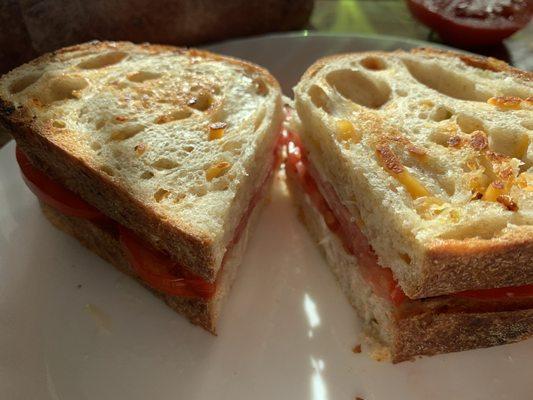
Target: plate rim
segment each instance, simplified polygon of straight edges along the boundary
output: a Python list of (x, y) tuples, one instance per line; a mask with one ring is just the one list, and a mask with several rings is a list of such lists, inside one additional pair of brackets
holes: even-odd
[[(280, 39), (287, 38), (291, 39), (298, 38), (340, 38), (344, 39), (349, 38), (367, 40), (373, 40), (377, 41), (388, 40), (405, 43), (413, 47), (434, 47), (446, 50), (451, 50), (468, 54), (474, 54), (464, 50), (438, 43), (434, 43), (422, 40), (403, 37), (398, 37), (390, 35), (375, 34), (351, 32), (330, 32), (306, 30), (302, 30), (282, 32), (274, 32), (252, 35), (244, 37), (232, 38), (225, 39), (209, 43), (199, 45), (200, 48), (209, 49), (223, 45), (238, 45), (244, 42), (271, 39)], [(190, 48), (195, 46), (186, 46)]]

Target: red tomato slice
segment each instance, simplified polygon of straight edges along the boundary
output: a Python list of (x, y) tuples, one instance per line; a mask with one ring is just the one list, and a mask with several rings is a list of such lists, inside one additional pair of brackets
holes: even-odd
[(453, 45), (461, 47), (471, 47), (497, 44), (529, 23), (533, 14), (533, 3), (529, 0), (474, 0), (470, 1), (460, 0), (407, 0), (408, 7), (414, 16), (422, 22), (435, 30), (443, 40)]
[(16, 158), (22, 173), (23, 180), (32, 192), (43, 202), (48, 205), (69, 216), (94, 220), (95, 219), (102, 219), (106, 218), (101, 212), (81, 199), (74, 193), (51, 179), (45, 174), (33, 166), (25, 154), (17, 147), (16, 150)]
[(232, 240), (228, 243), (222, 264), (223, 265), (232, 248), (238, 243), (248, 223), (250, 217), (257, 204), (261, 199), (266, 188), (267, 183), (269, 182), (272, 176), (278, 169), (281, 161), (281, 157), (280, 153), (281, 149), (281, 145), (283, 142), (284, 138), (281, 134), (274, 149), (274, 156), (270, 171), (268, 173), (261, 184), (253, 194), (249, 204), (243, 215), (242, 215), (236, 228)]
[(131, 231), (119, 225), (120, 241), (130, 264), (141, 280), (154, 289), (169, 295), (185, 297), (199, 297), (205, 299), (211, 298), (215, 292), (216, 287), (215, 283), (211, 283), (185, 270), (164, 254), (148, 246)]
[(512, 287), (496, 288), (492, 289), (472, 290), (456, 293), (452, 295), (458, 297), (492, 300), (508, 298), (529, 297), (533, 296), (533, 284), (527, 285)]
[[(358, 226), (353, 222), (351, 214), (341, 202), (334, 190), (326, 181), (318, 183), (319, 175), (307, 160), (299, 137), (290, 132), (287, 147), (287, 173), (294, 177), (309, 197), (316, 208), (322, 215), (329, 229), (338, 236), (347, 252), (356, 256), (361, 274), (365, 280), (371, 286), (374, 293), (379, 296), (390, 301), (398, 307), (407, 297), (395, 280), (391, 270), (380, 266), (376, 255)], [(328, 193), (328, 201), (320, 190), (319, 186)]]

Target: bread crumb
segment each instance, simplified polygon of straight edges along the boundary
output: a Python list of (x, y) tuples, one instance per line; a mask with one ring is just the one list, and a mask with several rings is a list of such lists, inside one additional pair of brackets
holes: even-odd
[(362, 352), (361, 344), (358, 344), (354, 346), (352, 350), (353, 353), (358, 354)]
[(500, 171), (498, 175), (504, 180), (508, 180), (515, 175), (512, 167), (508, 167), (501, 171)]
[(388, 348), (383, 345), (377, 345), (377, 343), (370, 355), (372, 359), (379, 362), (388, 361), (392, 360), (392, 356), (389, 348)]
[(110, 333), (111, 329), (111, 318), (99, 307), (90, 303), (85, 305), (85, 309), (93, 319), (97, 326), (99, 330), (106, 333)]

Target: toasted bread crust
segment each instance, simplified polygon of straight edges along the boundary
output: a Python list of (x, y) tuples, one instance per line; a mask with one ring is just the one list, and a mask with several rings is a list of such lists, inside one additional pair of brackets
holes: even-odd
[(429, 249), (426, 255), (426, 262), (422, 271), (422, 283), (412, 298), (423, 298), (438, 294), (452, 293), (473, 288), (483, 289), (524, 285), (533, 282), (533, 270), (530, 265), (533, 258), (533, 226), (521, 226), (509, 233), (496, 239), (489, 239), (471, 238), (463, 240), (457, 240), (449, 239), (435, 242)]
[[(501, 60), (490, 57), (486, 57), (478, 55), (469, 54), (448, 50), (426, 47), (412, 49), (410, 52), (414, 54), (419, 54), (430, 57), (442, 57), (459, 59), (465, 64), (472, 67), (495, 72), (502, 72), (527, 81), (533, 81), (533, 72), (521, 70), (512, 66)], [(300, 79), (309, 79), (325, 65), (332, 62), (343, 58), (352, 53), (342, 53), (324, 57), (318, 60), (307, 69)], [(366, 56), (386, 56), (392, 53), (381, 51), (370, 51), (362, 53)], [(403, 50), (397, 50), (396, 53), (403, 53)]]
[(485, 70), (489, 70), (495, 72), (504, 72), (524, 80), (531, 81), (533, 80), (533, 72), (524, 71), (514, 67), (501, 60), (495, 58), (457, 52), (453, 51), (434, 48), (418, 48), (411, 50), (411, 52), (430, 56), (441, 57), (458, 58), (465, 64), (469, 66)]
[[(93, 165), (69, 153), (69, 144), (59, 145), (48, 139), (53, 130), (52, 126), (40, 124), (25, 106), (16, 107), (9, 101), (0, 97), (0, 124), (4, 125), (37, 168), (42, 169), (53, 178), (113, 219), (134, 231), (145, 240), (208, 281), (214, 281), (218, 270), (221, 257), (215, 253), (213, 239), (196, 230), (184, 220), (176, 221), (164, 219), (148, 206), (135, 199), (124, 185), (110, 179)], [(130, 49), (153, 54), (165, 52), (183, 54), (193, 57), (224, 61), (241, 67), (246, 71), (259, 74), (273, 87), (279, 88), (278, 83), (265, 69), (244, 61), (199, 50), (180, 48), (162, 45), (142, 44), (138, 45), (127, 42), (101, 42), (95, 41), (61, 49), (41, 56), (26, 65), (41, 65), (62, 58), (73, 52), (84, 51), (97, 51), (109, 49), (126, 51)], [(273, 125), (272, 130), (279, 127)]]
[(425, 313), (396, 321), (394, 336), (394, 341), (391, 345), (391, 356), (394, 363), (409, 360), (419, 355), (432, 355), (500, 345), (520, 341), (533, 336), (533, 309), (480, 313)]

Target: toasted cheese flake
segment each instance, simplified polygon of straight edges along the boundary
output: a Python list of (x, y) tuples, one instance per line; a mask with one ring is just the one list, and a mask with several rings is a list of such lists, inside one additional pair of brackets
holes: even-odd
[(449, 218), (453, 223), (457, 223), (459, 222), (461, 217), (461, 213), (456, 209), (454, 209), (449, 212)]
[(525, 157), (529, 146), (529, 139), (527, 135), (523, 135), (519, 140), (518, 146), (517, 146), (516, 150), (516, 154), (515, 158), (519, 158), (521, 159)]
[(533, 181), (533, 174), (528, 173), (526, 172), (522, 172), (518, 177), (516, 181), (517, 186), (521, 189), (527, 191), (533, 191), (533, 186), (528, 184), (528, 180), (529, 180)]
[(411, 144), (406, 147), (409, 152), (410, 153), (417, 157), (422, 158), (427, 154), (426, 150), (424, 148), (418, 147), (414, 145)]
[(254, 85), (256, 90), (256, 93), (262, 96), (265, 96), (267, 93), (268, 95), (268, 88), (266, 84), (263, 79), (257, 78), (255, 78), (253, 82)]
[(155, 123), (159, 124), (163, 124), (172, 121), (172, 117), (168, 114), (166, 115), (162, 115), (157, 117), (155, 121)]
[(521, 108), (522, 102), (529, 103), (529, 98), (523, 99), (519, 97), (513, 96), (495, 96), (497, 97), (492, 97), (487, 100), (488, 104), (495, 106), (499, 108), (511, 110), (517, 110)]
[(482, 198), (490, 181), (486, 174), (482, 174), (472, 177), (469, 181), (469, 186), (472, 192), (472, 200), (477, 200)]
[(354, 126), (350, 121), (344, 119), (336, 121), (336, 131), (338, 139), (344, 142), (351, 142), (355, 144), (359, 143), (361, 139), (361, 133), (356, 130)]
[(376, 147), (376, 153), (380, 162), (390, 173), (395, 174), (399, 174), (405, 170), (400, 160), (397, 156), (392, 150), (389, 146), (381, 144)]
[(396, 175), (396, 179), (404, 186), (414, 200), (420, 197), (429, 196), (430, 192), (414, 177), (405, 170)]
[(207, 181), (210, 181), (215, 178), (222, 176), (231, 166), (231, 164), (227, 162), (223, 161), (209, 167), (206, 171), (206, 177)]
[(473, 158), (468, 160), (467, 160), (466, 164), (470, 171), (474, 171), (479, 169), (480, 167), (479, 161), (477, 159)]
[(531, 186), (528, 186), (527, 177), (526, 173), (522, 173), (515, 179), (511, 168), (509, 168), (499, 173), (503, 180), (496, 180), (489, 185), (483, 196), (484, 201), (498, 202), (504, 206), (510, 211), (518, 211), (518, 206), (509, 194), (515, 182), (517, 187), (527, 191), (533, 191)]
[(210, 141), (222, 138), (224, 134), (227, 124), (224, 122), (218, 122), (210, 124), (209, 129), (209, 133), (208, 140)]
[(507, 194), (509, 188), (506, 188), (506, 185), (501, 181), (497, 180), (497, 181), (492, 182), (488, 187), (485, 192), (482, 199), (486, 201), (496, 202), (498, 197), (499, 196)]
[(486, 148), (488, 148), (488, 143), (489, 145), (488, 139), (486, 133), (480, 130), (477, 130), (471, 133), (470, 146), (475, 150), (481, 151), (482, 150)]
[(428, 196), (426, 197), (418, 198), (414, 203), (415, 208), (419, 215), (420, 215), (425, 219), (430, 219), (435, 217), (442, 213), (446, 206), (446, 203), (442, 200), (436, 197), (432, 196)]
[(396, 155), (389, 146), (381, 144), (376, 147), (376, 153), (380, 162), (390, 174), (398, 180), (405, 188), (414, 200), (415, 199), (425, 196), (429, 196), (430, 192), (413, 176), (409, 173), (401, 163), (400, 159)]
[(517, 205), (512, 199), (509, 195), (499, 195), (496, 200), (498, 202), (505, 206), (509, 211), (515, 211), (519, 210)]
[(66, 123), (64, 121), (58, 120), (54, 120), (52, 124), (53, 127), (56, 128), (62, 129), (66, 127)]
[(451, 136), (447, 141), (447, 143), (448, 147), (452, 147), (456, 148), (461, 146), (462, 142), (462, 140), (461, 136), (457, 135), (453, 135), (455, 136)]

